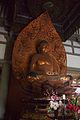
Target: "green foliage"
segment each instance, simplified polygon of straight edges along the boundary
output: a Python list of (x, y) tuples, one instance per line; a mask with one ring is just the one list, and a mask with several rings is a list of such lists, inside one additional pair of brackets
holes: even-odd
[(70, 100), (70, 103), (73, 105), (77, 105), (77, 98), (73, 99), (75, 100)]

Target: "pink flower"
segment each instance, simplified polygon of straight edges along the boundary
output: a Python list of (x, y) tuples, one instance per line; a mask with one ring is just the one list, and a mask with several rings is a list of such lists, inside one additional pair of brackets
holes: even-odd
[[(66, 108), (72, 110), (72, 111), (77, 112), (78, 110), (80, 110), (80, 107), (76, 106), (76, 104), (74, 104), (74, 101), (70, 102), (70, 99), (68, 99), (68, 105), (66, 106)], [(77, 102), (76, 103), (77, 103)]]
[(78, 106), (78, 110), (80, 110), (80, 106)]
[(77, 112), (77, 108), (74, 104), (72, 108), (74, 112)]

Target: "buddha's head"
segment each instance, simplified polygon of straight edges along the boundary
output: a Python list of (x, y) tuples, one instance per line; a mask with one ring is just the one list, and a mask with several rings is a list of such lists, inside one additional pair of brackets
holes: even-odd
[(38, 52), (41, 53), (45, 53), (49, 52), (50, 48), (49, 43), (45, 40), (43, 40), (39, 43), (38, 48)]

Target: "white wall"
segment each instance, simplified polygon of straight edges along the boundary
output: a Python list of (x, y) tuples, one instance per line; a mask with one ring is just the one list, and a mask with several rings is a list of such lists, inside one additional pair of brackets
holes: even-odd
[[(6, 40), (4, 36), (5, 35), (2, 35), (0, 34), (0, 59), (4, 59), (5, 52), (6, 44)], [(4, 44), (2, 43), (1, 42), (4, 42)]]
[(6, 46), (5, 44), (0, 44), (0, 59), (4, 59), (5, 50)]
[(73, 55), (67, 54), (67, 66), (70, 67), (76, 68), (80, 68), (80, 56)]

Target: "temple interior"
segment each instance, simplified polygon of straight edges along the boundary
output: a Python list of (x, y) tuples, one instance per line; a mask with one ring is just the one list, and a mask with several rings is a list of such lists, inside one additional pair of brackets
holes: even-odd
[(78, 0), (32, 0), (0, 0), (0, 120), (80, 120), (80, 1)]

